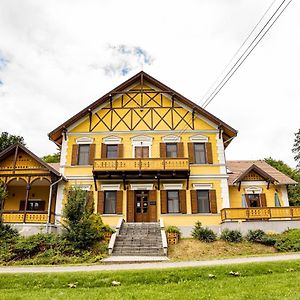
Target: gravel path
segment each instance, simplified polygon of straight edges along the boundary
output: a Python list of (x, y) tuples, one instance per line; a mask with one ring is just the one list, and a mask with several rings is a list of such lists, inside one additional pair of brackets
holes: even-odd
[(31, 266), (9, 267), (0, 267), (0, 273), (44, 273), (67, 272), (79, 272), (102, 271), (129, 270), (152, 269), (180, 268), (183, 267), (192, 267), (211, 266), (233, 264), (240, 264), (244, 263), (261, 262), (283, 261), (290, 260), (300, 260), (300, 254), (285, 254), (283, 255), (264, 256), (258, 257), (252, 257), (234, 258), (214, 260), (196, 261), (168, 262), (161, 262), (139, 263), (109, 264), (93, 265), (87, 266), (83, 265), (77, 266)]

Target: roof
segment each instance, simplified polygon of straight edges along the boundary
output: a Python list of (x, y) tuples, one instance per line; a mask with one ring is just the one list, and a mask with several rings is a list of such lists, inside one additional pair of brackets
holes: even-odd
[(197, 113), (205, 117), (222, 128), (224, 141), (233, 137), (237, 136), (237, 131), (224, 122), (219, 119), (201, 107), (167, 86), (156, 79), (152, 77), (143, 71), (141, 71), (126, 81), (109, 92), (85, 108), (62, 124), (53, 130), (48, 134), (50, 140), (54, 142), (59, 146), (61, 146), (62, 138), (62, 134), (64, 130), (77, 121), (88, 114), (88, 113), (104, 103), (109, 100), (112, 95), (117, 94), (137, 82), (143, 82), (145, 81), (156, 86), (159, 89), (165, 93), (172, 95), (175, 99), (192, 109)]
[(60, 163), (49, 163), (47, 164), (58, 172), (60, 172)]
[(293, 180), (289, 177), (268, 164), (263, 160), (236, 160), (234, 161), (227, 161), (226, 164), (228, 171), (229, 178), (228, 179), (228, 184), (232, 186), (235, 183), (241, 180), (251, 171), (257, 172), (263, 177), (270, 180), (271, 182), (275, 182), (278, 184), (297, 184), (297, 182)]
[(14, 153), (16, 148), (20, 149), (27, 153), (30, 156), (40, 163), (40, 164), (51, 172), (60, 177), (61, 175), (58, 170), (57, 170), (50, 164), (45, 163), (42, 159), (37, 156), (27, 148), (21, 144), (19, 143), (15, 143), (0, 153), (0, 161), (8, 156), (12, 153)]

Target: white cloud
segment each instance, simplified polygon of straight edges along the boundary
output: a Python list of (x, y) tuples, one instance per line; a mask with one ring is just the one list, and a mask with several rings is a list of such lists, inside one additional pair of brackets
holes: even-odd
[[(0, 130), (24, 136), (30, 149), (40, 155), (55, 151), (55, 145), (49, 141), (46, 134), (67, 119), (141, 69), (160, 80), (195, 102), (202, 101), (201, 97), (219, 73), (268, 6), (272, 0), (236, 1), (228, 0), (178, 1), (154, 1), (148, 2), (115, 0), (111, 1), (55, 0), (50, 1), (26, 0), (2, 0), (0, 4), (0, 63), (3, 56), (9, 61), (0, 71), (0, 99), (1, 109)], [(240, 131), (238, 136), (227, 149), (227, 157), (233, 159), (261, 158), (271, 155), (294, 165), (291, 150), (294, 134), (299, 128), (300, 94), (298, 86), (300, 41), (296, 37), (300, 35), (299, 2), (294, 1), (246, 62), (208, 107), (210, 111)], [(136, 55), (135, 49), (142, 49), (144, 54), (140, 56)]]

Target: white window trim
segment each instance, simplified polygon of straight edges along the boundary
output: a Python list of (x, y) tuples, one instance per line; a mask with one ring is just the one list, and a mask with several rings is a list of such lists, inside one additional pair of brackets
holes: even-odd
[(165, 143), (177, 143), (181, 141), (181, 137), (180, 136), (172, 135), (168, 135), (163, 137), (162, 136), (162, 141)]
[(183, 188), (183, 184), (163, 184), (164, 191), (165, 190), (182, 190)]
[(101, 186), (101, 190), (104, 191), (119, 191), (120, 189), (120, 184), (102, 184)]
[(104, 138), (103, 139), (103, 143), (107, 145), (114, 144), (121, 144), (122, 140), (122, 138), (115, 136), (109, 136)]
[(93, 138), (85, 137), (81, 137), (76, 139), (76, 144), (92, 144), (93, 142)]
[(131, 190), (153, 190), (153, 184), (131, 184), (130, 186)]
[(197, 184), (193, 184), (193, 189), (196, 190), (209, 190), (213, 189), (213, 184), (211, 183), (195, 183)]
[(194, 143), (206, 143), (208, 142), (208, 138), (207, 136), (199, 135), (195, 135), (191, 137), (190, 136), (190, 141)]
[(92, 191), (91, 187), (93, 186), (91, 185), (77, 184), (78, 185), (74, 185), (71, 187), (78, 188), (79, 188), (86, 191)]
[(245, 193), (248, 194), (260, 194), (262, 193), (262, 189), (261, 187), (251, 186), (252, 187), (245, 188)]
[(148, 136), (136, 136), (131, 139), (132, 143), (132, 157), (135, 158), (135, 147), (139, 147), (143, 146), (144, 147), (148, 147), (149, 149), (149, 158), (153, 157), (152, 156), (152, 144), (153, 138)]

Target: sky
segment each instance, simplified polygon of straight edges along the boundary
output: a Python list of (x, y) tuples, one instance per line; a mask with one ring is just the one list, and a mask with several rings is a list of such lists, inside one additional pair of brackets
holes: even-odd
[[(0, 130), (23, 136), (29, 149), (40, 156), (55, 152), (57, 147), (48, 138), (47, 133), (116, 86), (142, 70), (174, 89), (199, 105), (205, 101), (203, 97), (266, 10), (274, 0), (199, 0), (173, 1), (71, 0), (0, 0)], [(271, 156), (276, 159), (280, 159), (292, 166), (296, 165), (291, 151), (295, 133), (300, 127), (300, 87), (299, 83), (300, 67), (300, 2), (294, 0), (227, 84), (207, 107), (208, 111), (238, 130), (238, 135), (226, 150), (226, 159), (261, 159)], [(275, 1), (267, 16), (278, 7), (281, 1)]]

